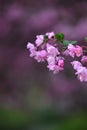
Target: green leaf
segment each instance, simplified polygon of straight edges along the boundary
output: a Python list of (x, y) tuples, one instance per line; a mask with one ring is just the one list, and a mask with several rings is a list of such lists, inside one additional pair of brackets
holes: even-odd
[(76, 41), (70, 41), (70, 44), (76, 44), (78, 42)]
[(55, 34), (55, 37), (57, 41), (63, 41), (64, 39), (64, 34), (62, 33), (58, 33), (60, 34)]
[(75, 44), (78, 42), (76, 41), (72, 41), (64, 40), (63, 43), (64, 45)]
[(64, 40), (63, 43), (65, 45), (67, 45), (71, 43), (67, 40)]

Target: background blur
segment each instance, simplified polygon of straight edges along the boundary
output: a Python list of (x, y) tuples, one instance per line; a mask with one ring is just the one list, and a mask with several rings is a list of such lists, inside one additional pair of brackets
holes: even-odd
[(47, 70), (45, 63), (37, 63), (34, 59), (29, 57), (29, 53), (26, 47), (28, 41), (33, 43), (37, 34), (41, 34), (52, 31), (60, 33), (61, 32), (65, 33), (65, 38), (73, 40), (79, 40), (84, 43), (83, 39), (87, 34), (87, 0), (43, 0), (45, 1), (40, 0), (34, 1), (36, 0), (0, 0), (0, 130), (87, 130), (87, 83), (82, 83), (78, 81), (71, 66), (69, 63), (70, 59), (68, 59), (68, 63), (65, 66), (66, 69), (59, 74), (55, 75)]

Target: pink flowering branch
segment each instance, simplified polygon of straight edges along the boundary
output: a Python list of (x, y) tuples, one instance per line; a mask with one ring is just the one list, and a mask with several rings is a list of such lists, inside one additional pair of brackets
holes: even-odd
[(74, 57), (80, 57), (80, 61), (76, 61), (74, 60), (71, 63), (73, 67), (76, 71), (76, 73), (75, 73), (80, 81), (83, 82), (81, 81), (86, 81), (87, 83), (87, 58), (86, 54), (87, 50), (87, 46), (79, 46), (77, 43), (77, 41), (69, 41), (64, 39), (64, 35), (63, 33), (55, 34), (53, 33), (55, 32), (49, 32), (51, 33), (47, 33), (44, 35), (37, 35), (36, 38), (35, 43), (33, 44), (29, 42), (28, 41), (27, 48), (28, 50), (29, 48), (30, 56), (31, 57), (32, 57), (36, 60), (38, 61), (36, 62), (47, 62), (47, 67), (51, 72), (52, 70), (54, 74), (58, 73), (60, 71), (64, 70), (64, 66), (65, 56), (70, 56), (74, 58), (73, 59), (75, 58)]

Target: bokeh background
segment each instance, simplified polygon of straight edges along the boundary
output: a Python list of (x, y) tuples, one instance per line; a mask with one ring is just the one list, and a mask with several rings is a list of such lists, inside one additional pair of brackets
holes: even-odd
[(0, 0), (0, 130), (87, 130), (87, 83), (81, 83), (76, 77), (72, 68), (69, 64), (70, 59), (68, 57), (65, 67), (66, 69), (62, 72), (56, 75), (48, 71), (45, 63), (37, 63), (34, 59), (29, 57), (29, 53), (26, 47), (28, 41), (33, 43), (37, 34), (43, 34), (52, 31), (60, 33), (61, 32), (65, 34), (65, 39), (75, 40), (79, 40), (80, 44), (84, 44), (84, 37), (87, 36), (87, 1), (85, 0), (36, 0), (38, 1), (32, 0)]

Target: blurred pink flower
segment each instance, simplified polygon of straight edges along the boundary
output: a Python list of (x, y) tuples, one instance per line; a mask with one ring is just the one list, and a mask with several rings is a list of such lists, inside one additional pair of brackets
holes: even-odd
[(39, 46), (43, 43), (44, 37), (43, 35), (37, 35), (36, 38), (37, 38), (35, 42), (37, 46)]
[(75, 73), (80, 81), (82, 82), (83, 81), (87, 81), (87, 68), (82, 66), (82, 64), (81, 63), (77, 61), (74, 61), (70, 63), (74, 66), (72, 67), (78, 72)]
[(83, 56), (81, 60), (82, 63), (87, 63), (87, 56)]
[(36, 51), (35, 58), (38, 62), (45, 61), (45, 60), (47, 56), (47, 52), (44, 50), (40, 50), (42, 51)]
[(63, 70), (63, 68), (55, 64), (50, 64), (47, 66), (49, 69), (49, 70), (53, 71), (54, 74), (58, 73), (59, 71)]
[(74, 58), (75, 54), (78, 58), (79, 57), (83, 55), (83, 52), (82, 47), (81, 47), (78, 45), (75, 46), (71, 44), (69, 44), (67, 49), (62, 53), (67, 56), (69, 55)]
[(78, 45), (76, 45), (75, 52), (76, 56), (79, 57), (84, 54), (83, 53), (82, 47), (81, 47)]
[(78, 70), (80, 66), (81, 68), (82, 66), (82, 64), (78, 61), (75, 61), (71, 62), (72, 65), (75, 70)]
[(55, 64), (55, 58), (52, 56), (48, 56), (47, 59), (48, 64), (53, 65), (51, 64)]
[(82, 82), (83, 81), (87, 81), (87, 68), (83, 67), (79, 67), (79, 68), (76, 73), (77, 76), (78, 74), (78, 79)]
[(75, 46), (71, 44), (69, 44), (68, 47), (68, 52), (71, 57), (74, 57), (75, 55)]
[(64, 66), (64, 60), (63, 59), (59, 59), (58, 64), (58, 66), (63, 68)]
[(36, 48), (32, 43), (28, 43), (27, 45), (27, 49), (31, 50), (30, 51), (30, 57), (31, 57), (35, 56), (36, 52)]
[(57, 48), (47, 43), (46, 48), (47, 46), (47, 51), (49, 56), (50, 55), (54, 57), (60, 54), (60, 53)]
[(50, 32), (46, 33), (46, 34), (50, 40), (53, 36), (54, 38), (55, 33), (54, 35), (54, 32)]

